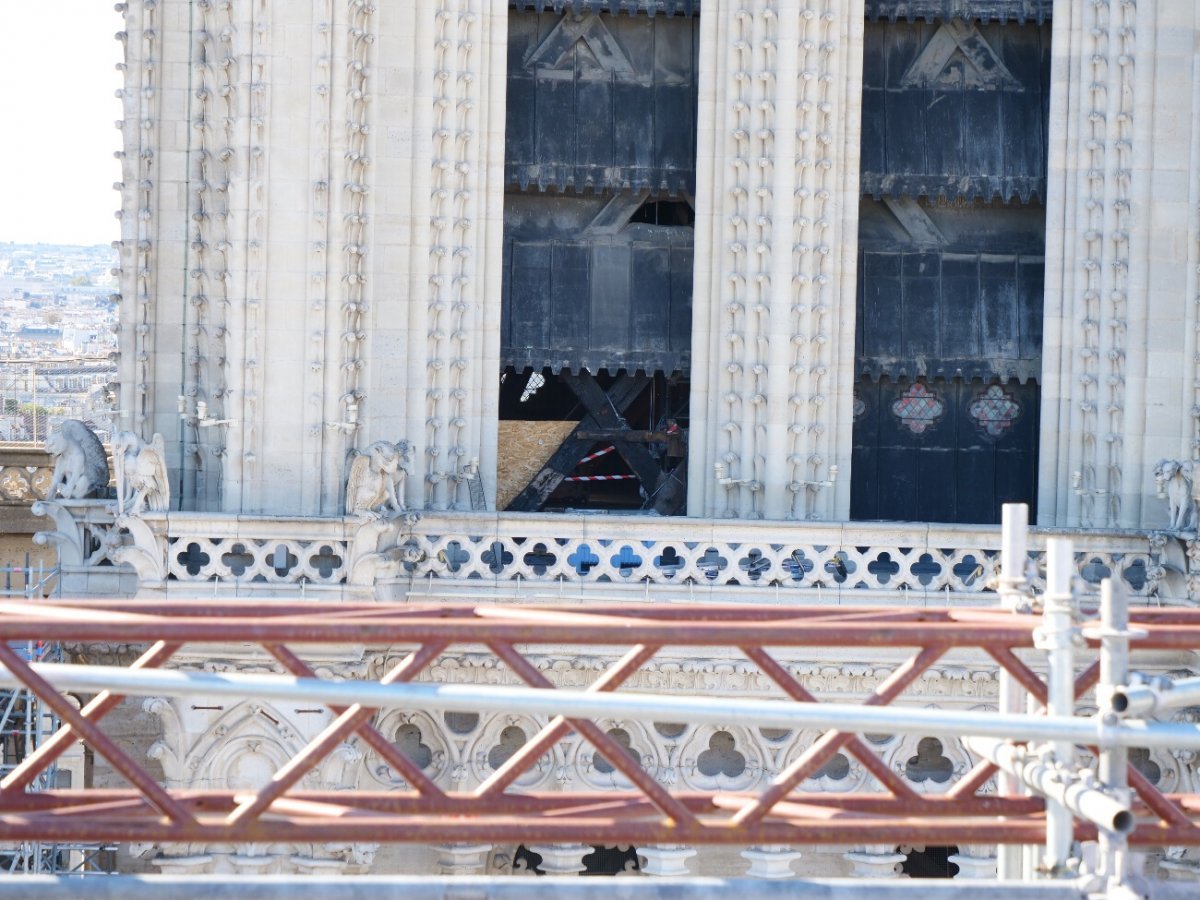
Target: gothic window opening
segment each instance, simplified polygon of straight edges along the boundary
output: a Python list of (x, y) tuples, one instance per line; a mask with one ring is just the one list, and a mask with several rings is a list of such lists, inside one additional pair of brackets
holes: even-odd
[(897, 852), (905, 855), (905, 859), (901, 866), (901, 873), (910, 878), (953, 878), (959, 873), (959, 866), (949, 861), (950, 857), (959, 854), (958, 846), (945, 846), (903, 845), (897, 848)]
[(855, 394), (850, 518), (996, 524), (1004, 502), (1026, 502), (1036, 509), (1045, 241), (1045, 198), (1050, 72), (1050, 12), (1020, 22), (989, 17), (986, 4), (966, 4), (964, 13), (929, 21), (890, 20), (888, 4), (868, 4), (864, 48), (863, 129), (855, 352), (859, 381)]
[(619, 12), (602, 3), (547, 0), (513, 5), (509, 12), (503, 275), (497, 508), (518, 511), (589, 509), (681, 514), (685, 511), (693, 253), (699, 22), (692, 3), (671, 4), (666, 16), (656, 4), (620, 4)]
[(661, 226), (694, 227), (695, 213), (690, 203), (682, 200), (646, 200), (634, 213), (629, 220), (630, 224), (638, 223)]
[(528, 872), (541, 876), (546, 874), (540, 867), (543, 860), (542, 856), (530, 850), (524, 845), (518, 845), (513, 855), (512, 868), (513, 873)]
[(585, 855), (582, 859), (585, 868), (581, 874), (585, 876), (611, 876), (619, 874), (628, 874), (640, 871), (640, 861), (635, 847), (631, 845), (606, 847), (594, 845), (592, 854)]

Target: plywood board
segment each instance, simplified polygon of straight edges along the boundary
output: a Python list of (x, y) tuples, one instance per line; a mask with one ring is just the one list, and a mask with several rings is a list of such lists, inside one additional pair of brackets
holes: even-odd
[(504, 510), (542, 468), (546, 462), (579, 423), (572, 421), (549, 421), (503, 420), (499, 421), (496, 510)]

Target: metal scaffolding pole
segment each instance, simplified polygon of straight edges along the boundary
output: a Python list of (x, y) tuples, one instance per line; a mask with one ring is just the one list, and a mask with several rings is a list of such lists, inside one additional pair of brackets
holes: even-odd
[[(222, 673), (83, 665), (34, 664), (31, 670), (59, 690), (90, 692), (109, 691), (128, 696), (189, 696), (322, 702), (335, 705), (465, 712), (503, 712), (546, 716), (567, 715), (573, 718), (622, 717), (650, 721), (685, 719), (695, 723), (796, 728), (833, 728), (853, 733), (954, 734), (1085, 745), (1188, 749), (1200, 749), (1200, 725), (1185, 723), (1105, 722), (1101, 717), (1080, 718), (1067, 715), (1030, 716), (908, 707), (861, 706), (831, 703), (811, 703), (649, 693), (624, 694), (495, 685), (334, 682), (315, 678), (249, 673)], [(20, 679), (0, 665), (0, 685), (19, 686)]]
[[(1001, 573), (999, 587), (1002, 607), (1015, 614), (1029, 614), (1033, 599), (1029, 596), (1026, 569), (1028, 560), (1027, 551), (1028, 509), (1027, 504), (1004, 504), (1002, 510), (1002, 530)], [(1018, 716), (1025, 707), (1027, 695), (1017, 680), (1007, 669), (1001, 668), (999, 675), (999, 712)], [(1002, 879), (1017, 879), (1023, 876), (1023, 849), (1021, 845), (1000, 844), (997, 848), (997, 874)], [(1001, 770), (998, 780), (999, 791), (1006, 796), (1017, 796), (1023, 793), (1023, 785), (1015, 775)]]
[[(1128, 600), (1121, 585), (1112, 578), (1103, 579), (1101, 586), (1100, 628), (1092, 634), (1100, 638), (1100, 680), (1097, 690), (1098, 713), (1115, 724), (1118, 719), (1105, 709), (1111, 705), (1118, 686), (1126, 682), (1128, 675), (1130, 631), (1129, 627)], [(1124, 832), (1102, 829), (1099, 834), (1099, 875), (1110, 888), (1122, 884), (1126, 879), (1128, 860), (1127, 838)], [(1131, 801), (1127, 778), (1128, 752), (1124, 746), (1100, 747), (1097, 776), (1107, 789), (1127, 807)]]

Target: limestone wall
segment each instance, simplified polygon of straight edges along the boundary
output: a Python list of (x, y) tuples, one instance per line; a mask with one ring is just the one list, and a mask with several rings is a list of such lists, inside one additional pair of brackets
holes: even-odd
[(1103, 3), (1077, 1), (1055, 5), (1047, 231), (1046, 300), (1039, 524), (1093, 527), (1162, 527), (1167, 507), (1155, 499), (1152, 471), (1159, 457), (1191, 459), (1200, 448), (1200, 406), (1197, 402), (1197, 264), (1200, 260), (1200, 90), (1195, 49), (1200, 13), (1193, 5), (1144, 1)]
[(123, 344), (121, 405), (128, 428), (164, 435), (175, 490), (186, 508), (313, 515), (338, 509), (347, 451), (375, 440), (408, 438), (418, 450), (409, 503), (445, 508), (462, 502), (467, 488), (454, 478), (474, 458), (494, 459), (498, 321), (506, 4), (490, 0), (375, 5), (359, 0), (274, 5), (261, 0), (169, 4), (133, 0), (124, 6), (125, 32), (121, 275)]
[[(701, 18), (701, 68), (697, 184), (689, 493), (691, 515), (784, 518), (844, 518), (848, 513), (851, 424), (863, 21), (862, 0), (767, 2), (748, 13), (739, 2), (706, 1)], [(832, 490), (815, 483), (830, 479), (830, 465), (839, 465), (844, 476)]]

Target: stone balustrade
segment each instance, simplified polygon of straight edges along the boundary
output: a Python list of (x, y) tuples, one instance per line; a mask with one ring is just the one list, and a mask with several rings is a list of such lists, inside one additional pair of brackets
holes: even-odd
[[(93, 571), (125, 562), (134, 567), (141, 592), (189, 583), (208, 590), (254, 584), (257, 591), (331, 590), (387, 600), (417, 594), (451, 599), (498, 598), (533, 592), (565, 597), (584, 592), (695, 600), (711, 595), (814, 600), (845, 598), (875, 602), (977, 602), (980, 594), (994, 592), (999, 562), (1000, 530), (990, 526), (833, 522), (783, 523), (611, 516), (565, 517), (544, 514), (414, 513), (395, 519), (257, 517), (188, 512), (148, 513), (114, 522), (110, 503), (103, 501), (38, 503), (34, 511), (52, 517), (55, 527), (41, 538), (58, 544), (64, 568)], [(1094, 586), (1110, 574), (1120, 578), (1134, 598), (1186, 599), (1188, 584), (1172, 585), (1168, 570), (1171, 555), (1185, 556), (1177, 540), (1159, 532), (1075, 531), (1077, 567), (1083, 583)], [(1031, 578), (1040, 590), (1045, 540), (1064, 531), (1036, 528), (1030, 536)]]
[(0, 505), (7, 506), (27, 507), (36, 500), (46, 499), (54, 466), (49, 455), (39, 447), (28, 444), (0, 443)]

